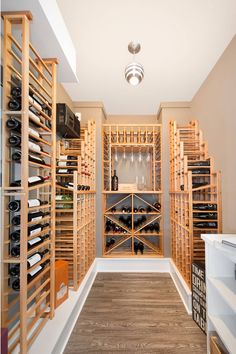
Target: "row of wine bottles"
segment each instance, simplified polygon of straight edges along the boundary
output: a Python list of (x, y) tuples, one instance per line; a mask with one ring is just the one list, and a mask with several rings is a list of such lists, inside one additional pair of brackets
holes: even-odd
[[(39, 221), (45, 217), (51, 214), (51, 212), (35, 211), (36, 212), (32, 212), (28, 213), (28, 222), (34, 222)], [(21, 216), (19, 215), (14, 215), (11, 220), (11, 224), (14, 226), (19, 226), (21, 222)]]
[[(201, 187), (208, 185), (209, 185), (209, 182), (194, 182), (193, 181), (192, 186), (193, 189)], [(184, 190), (184, 185), (180, 185), (180, 188), (183, 192)]]
[(115, 223), (109, 220), (106, 221), (105, 229), (106, 233), (111, 233), (109, 232), (120, 234), (126, 234), (127, 232), (127, 231)]
[(189, 167), (206, 167), (210, 166), (210, 160), (203, 160), (201, 161), (190, 161), (188, 164)]
[(193, 226), (196, 228), (212, 229), (210, 228), (215, 229), (218, 227), (218, 223), (216, 222), (195, 222), (194, 221)]
[(213, 220), (215, 219), (216, 221), (217, 217), (217, 213), (212, 213), (206, 212), (208, 213), (203, 212), (201, 213), (193, 213), (193, 218), (200, 219), (209, 220)]
[[(8, 205), (8, 210), (12, 212), (17, 212), (21, 210), (21, 200), (15, 199), (17, 200), (10, 201)], [(48, 203), (48, 201), (43, 201), (39, 199), (29, 199), (28, 202), (28, 206), (29, 208), (36, 207), (43, 205), (47, 205)]]
[[(125, 218), (121, 216), (119, 219), (121, 226), (117, 225), (116, 223), (110, 220), (107, 220), (105, 225), (105, 229), (106, 233), (112, 232), (113, 233), (119, 233), (126, 234), (127, 232), (122, 226), (123, 224), (125, 228), (131, 229), (132, 227), (132, 221), (131, 217)], [(133, 226), (134, 224), (134, 229), (140, 229), (140, 232), (145, 232), (156, 233), (160, 232), (160, 224), (157, 222), (153, 222), (146, 225), (142, 228), (140, 228), (144, 222), (145, 222), (147, 217), (143, 216), (137, 220), (134, 221)]]
[[(43, 183), (51, 178), (49, 177), (51, 176), (30, 176), (32, 177), (28, 177), (28, 185), (29, 187), (37, 185)], [(11, 181), (10, 186), (15, 187), (20, 187), (21, 185), (21, 180), (16, 180), (12, 182)]]
[(77, 162), (77, 158), (76, 156), (66, 155), (60, 155), (60, 161), (57, 161), (57, 166), (60, 167), (64, 167), (68, 166), (72, 167), (74, 166), (75, 168), (78, 164)]
[[(41, 223), (36, 223), (38, 224), (28, 226), (27, 231), (28, 236), (31, 236), (29, 237), (36, 235), (40, 233), (45, 229), (51, 225), (48, 223), (43, 224)], [(17, 243), (18, 242), (20, 242), (20, 230), (16, 230), (12, 232), (11, 232), (9, 236), (10, 240)]]
[[(10, 285), (14, 291), (20, 291), (20, 265), (18, 264), (14, 264), (9, 270), (9, 274), (14, 278)], [(45, 269), (48, 264), (49, 266), (50, 261), (48, 258), (46, 261), (40, 264), (31, 271), (29, 271), (27, 275), (27, 279), (28, 283), (29, 283), (34, 279)]]
[[(150, 213), (156, 211), (160, 211), (161, 209), (161, 205), (159, 202), (155, 202), (153, 205), (153, 208), (151, 205), (145, 206), (147, 207), (140, 205), (142, 206), (134, 207), (133, 209), (133, 213)], [(121, 209), (116, 209), (116, 207), (115, 206), (110, 209), (110, 211), (113, 213), (118, 212), (127, 213), (131, 213), (132, 211), (132, 207), (130, 206), (122, 206)]]
[[(137, 255), (140, 250), (141, 255), (142, 254), (144, 253), (144, 246), (143, 242), (140, 241), (140, 242), (135, 241), (134, 244), (134, 251), (136, 255)], [(115, 245), (116, 241), (114, 238), (108, 238), (106, 242), (106, 251), (107, 251)]]
[[(73, 191), (74, 187), (74, 183), (70, 182), (61, 182), (57, 181), (57, 183), (58, 185), (63, 187), (65, 188), (72, 189)], [(90, 190), (90, 186), (86, 185), (79, 185), (81, 184), (77, 185), (77, 190), (83, 190), (87, 191)]]

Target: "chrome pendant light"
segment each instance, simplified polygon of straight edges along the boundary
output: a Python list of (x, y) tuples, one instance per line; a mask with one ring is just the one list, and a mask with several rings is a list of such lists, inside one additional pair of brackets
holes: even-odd
[(128, 46), (128, 49), (131, 54), (133, 54), (133, 61), (125, 67), (125, 77), (128, 83), (132, 85), (133, 86), (137, 86), (142, 80), (144, 76), (144, 70), (141, 64), (137, 63), (135, 60), (135, 54), (136, 54), (140, 51), (141, 47), (139, 43), (134, 42), (130, 42)]

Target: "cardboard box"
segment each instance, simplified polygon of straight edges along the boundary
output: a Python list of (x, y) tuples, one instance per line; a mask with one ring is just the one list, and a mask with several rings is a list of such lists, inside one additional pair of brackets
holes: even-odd
[(55, 262), (55, 308), (56, 308), (68, 298), (68, 262), (60, 260), (59, 260)]

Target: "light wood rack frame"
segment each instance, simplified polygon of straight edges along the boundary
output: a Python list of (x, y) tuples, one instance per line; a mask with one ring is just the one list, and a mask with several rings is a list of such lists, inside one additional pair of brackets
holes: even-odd
[[(1, 327), (8, 329), (8, 353), (14, 352), (27, 353), (30, 347), (48, 320), (54, 316), (54, 281), (55, 205), (55, 172), (56, 150), (56, 73), (57, 59), (43, 59), (30, 42), (30, 23), (32, 16), (30, 12), (3, 12), (4, 31), (3, 36), (4, 43), (3, 56), (3, 76), (2, 155), (3, 170), (2, 192), (3, 232), (1, 241), (2, 259), (1, 275), (2, 280), (1, 303)], [(12, 133), (6, 126), (6, 122), (10, 117), (14, 117), (21, 122), (21, 132), (16, 134), (21, 135), (21, 146), (15, 149), (21, 150), (21, 163), (15, 163), (12, 159), (12, 153), (16, 150), (9, 145), (8, 140)], [(13, 111), (9, 110), (8, 103), (11, 96), (11, 89), (15, 86), (21, 86), (21, 110)], [(38, 156), (42, 158), (46, 164), (36, 163), (29, 160), (29, 139), (34, 139), (34, 142), (41, 146), (42, 150)], [(16, 258), (8, 255), (13, 244), (9, 236), (12, 231), (20, 229), (20, 256)], [(11, 220), (14, 215), (19, 214), (8, 211), (9, 202), (16, 199), (21, 201), (20, 220), (20, 226), (16, 227), (12, 225)], [(9, 269), (17, 264), (20, 269), (20, 291), (14, 291), (11, 287), (12, 277), (9, 276)], [(35, 253), (46, 249), (50, 252), (31, 268), (27, 269), (27, 259)], [(46, 182), (34, 186), (28, 187), (28, 177), (37, 175), (44, 176), (49, 175), (50, 179)], [(28, 227), (38, 223), (50, 225), (39, 233), (28, 237)], [(39, 221), (28, 222), (28, 212), (39, 211), (50, 212)], [(50, 111), (51, 115), (42, 110), (35, 103), (30, 101), (29, 94), (29, 88)], [(28, 241), (34, 238), (45, 234), (49, 234), (48, 238), (42, 243), (28, 250)], [(37, 198), (48, 202), (48, 204), (32, 208), (27, 207), (29, 198)], [(38, 275), (29, 282), (28, 277), (29, 272), (33, 271), (45, 261), (50, 261)], [(21, 179), (21, 187), (11, 187), (11, 182), (16, 179)], [(28, 129), (32, 125), (41, 137), (32, 136)], [(37, 119), (29, 114), (29, 106), (34, 108)]]
[[(141, 124), (137, 125), (133, 124), (104, 124), (103, 127), (103, 257), (163, 257), (164, 244), (163, 240), (164, 236), (163, 231), (163, 204), (162, 181), (162, 124)], [(115, 163), (114, 155), (118, 152), (131, 152), (135, 154), (149, 152), (150, 154), (150, 183), (148, 190), (141, 188), (140, 189), (124, 190), (112, 191), (111, 181)], [(109, 220), (122, 229), (123, 233), (106, 232), (106, 222)], [(143, 228), (157, 221), (161, 229), (157, 232), (144, 232)], [(134, 213), (134, 206), (141, 204), (144, 208), (149, 207), (153, 208), (151, 212)], [(144, 251), (143, 256), (139, 251), (137, 256), (134, 250), (134, 242), (142, 242), (144, 246)], [(132, 223), (129, 229), (118, 219), (122, 214), (126, 217), (131, 217)], [(142, 215), (145, 215), (146, 219), (140, 226), (136, 228), (135, 220)], [(131, 212), (123, 214), (121, 210), (123, 203), (127, 203), (131, 209)], [(154, 201), (161, 203), (161, 209), (157, 210), (153, 205)], [(112, 238), (116, 241), (112, 246), (107, 247), (107, 241)], [(116, 212), (111, 212), (114, 207), (118, 209)]]
[[(61, 174), (57, 173), (57, 182), (72, 182), (74, 187), (70, 189), (57, 184), (56, 191), (57, 196), (60, 195), (70, 196), (71, 200), (67, 201), (56, 200), (56, 260), (67, 260), (69, 268), (69, 285), (76, 291), (95, 258), (96, 250), (96, 169), (96, 144), (95, 140), (96, 126), (94, 121), (88, 121), (87, 126), (81, 129), (81, 139), (64, 139), (57, 143), (57, 162), (65, 161), (64, 156), (73, 156), (77, 159), (72, 162), (77, 162), (77, 166), (73, 167), (66, 166), (65, 168), (70, 168), (74, 170), (73, 174)], [(78, 185), (86, 185), (90, 187), (90, 190), (78, 190)], [(65, 205), (63, 209), (58, 206)]]
[[(205, 262), (205, 256), (204, 243), (200, 235), (204, 233), (210, 234), (222, 233), (222, 218), (220, 176), (220, 172), (214, 170), (214, 162), (213, 158), (209, 156), (207, 143), (203, 139), (203, 134), (199, 127), (198, 121), (195, 120), (184, 126), (178, 126), (176, 121), (171, 121), (169, 125), (170, 149), (170, 206), (172, 258), (190, 288), (191, 286), (191, 272), (192, 262)], [(211, 204), (215, 206), (216, 211), (208, 210), (200, 211), (195, 208), (197, 204)], [(197, 227), (196, 224), (200, 222), (211, 222), (216, 223), (214, 227)], [(203, 219), (196, 217), (201, 213), (212, 213), (213, 219)], [(193, 166), (199, 162), (207, 162), (208, 166)], [(193, 171), (201, 169), (204, 173), (200, 174)], [(195, 183), (202, 183), (206, 185), (198, 186)]]

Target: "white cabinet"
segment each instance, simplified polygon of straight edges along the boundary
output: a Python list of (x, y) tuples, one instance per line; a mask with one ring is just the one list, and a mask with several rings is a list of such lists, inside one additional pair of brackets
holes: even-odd
[(208, 235), (206, 234), (201, 237), (205, 241), (206, 257), (206, 278), (207, 300), (207, 319), (208, 349), (209, 352), (209, 340), (210, 332), (216, 331), (221, 340), (227, 349), (232, 354), (236, 354), (236, 281), (235, 276), (236, 254), (236, 248), (222, 244), (222, 240), (226, 238), (235, 239), (235, 235), (228, 235), (224, 234), (220, 235)]

